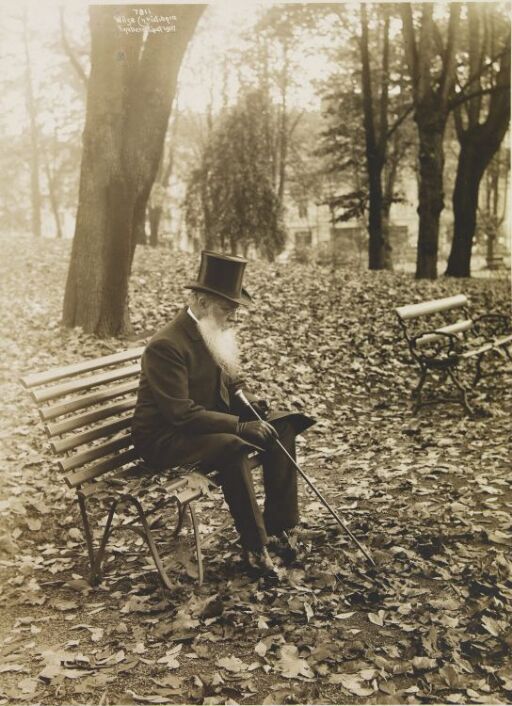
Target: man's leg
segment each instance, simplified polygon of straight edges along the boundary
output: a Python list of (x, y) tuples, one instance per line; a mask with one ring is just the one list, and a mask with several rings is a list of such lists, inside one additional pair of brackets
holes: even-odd
[[(277, 443), (273, 443), (271, 448), (262, 455), (264, 485), (266, 498), (265, 502), (264, 517), (266, 529), (269, 535), (274, 535), (297, 526), (299, 519), (297, 491), (297, 472), (291, 462)], [(273, 424), (278, 432), (281, 443), (294, 460), (296, 456), (295, 445), (296, 433), (292, 424), (285, 420), (278, 420)]]
[(234, 520), (235, 526), (239, 533), (242, 545), (245, 549), (258, 551), (268, 543), (264, 520), (256, 499), (253, 483), (252, 473), (246, 449), (238, 449), (227, 457), (219, 466), (219, 476), (224, 496)]
[(204, 472), (218, 471), (222, 490), (240, 536), (242, 547), (251, 550), (257, 550), (266, 545), (268, 541), (262, 514), (256, 500), (248, 454), (252, 447), (234, 434), (206, 434), (177, 438), (163, 439), (155, 446), (148, 461), (158, 468), (170, 468), (184, 464), (198, 464)]

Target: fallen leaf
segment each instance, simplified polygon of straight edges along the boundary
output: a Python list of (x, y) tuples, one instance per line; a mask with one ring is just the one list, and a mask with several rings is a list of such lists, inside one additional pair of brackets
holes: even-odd
[(437, 660), (430, 658), (417, 656), (413, 658), (412, 663), (415, 669), (421, 670), (425, 670), (434, 669), (437, 665)]
[(295, 645), (286, 644), (281, 647), (279, 652), (280, 658), (276, 666), (285, 678), (294, 678), (301, 676), (309, 678), (313, 678), (314, 674), (306, 659), (300, 657), (298, 649)]
[(383, 626), (384, 625), (384, 621), (385, 611), (383, 610), (379, 610), (377, 614), (373, 613), (369, 613), (368, 616), (369, 621), (379, 626)]
[(361, 681), (357, 676), (349, 674), (341, 674), (340, 673), (329, 675), (328, 682), (332, 684), (339, 684), (348, 691), (358, 696), (368, 696), (374, 693), (374, 688), (364, 687)]
[(235, 673), (239, 673), (248, 669), (248, 665), (238, 658), (234, 656), (222, 658), (216, 661), (216, 666), (223, 668), (230, 672)]
[(266, 644), (262, 641), (261, 641), (259, 642), (258, 642), (254, 649), (255, 649), (255, 651), (260, 657), (264, 657), (266, 653), (268, 648)]
[(0, 673), (13, 672), (29, 672), (28, 668), (23, 665), (15, 663), (5, 663), (0, 665)]

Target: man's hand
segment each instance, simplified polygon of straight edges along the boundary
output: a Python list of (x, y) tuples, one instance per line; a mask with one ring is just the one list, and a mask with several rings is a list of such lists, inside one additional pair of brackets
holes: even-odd
[(268, 446), (272, 441), (278, 437), (277, 431), (267, 422), (257, 420), (259, 421), (239, 422), (237, 426), (237, 435), (249, 442), (264, 448)]

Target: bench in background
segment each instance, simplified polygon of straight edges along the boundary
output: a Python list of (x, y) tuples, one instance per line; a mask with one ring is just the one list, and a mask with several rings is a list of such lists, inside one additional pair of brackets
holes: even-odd
[[(475, 386), (483, 375), (483, 362), (485, 358), (492, 355), (512, 359), (510, 348), (512, 344), (512, 326), (509, 316), (502, 314), (487, 314), (477, 317), (471, 317), (468, 298), (464, 294), (398, 307), (395, 311), (402, 331), (408, 344), (410, 353), (419, 367), (419, 381), (413, 393), (415, 400), (412, 412), (417, 412), (421, 406), (441, 402), (459, 402), (470, 415), (474, 413), (468, 399), (469, 392), (459, 375), (460, 365), (471, 362), (475, 362), (475, 370), (470, 387)], [(437, 379), (439, 386), (450, 380), (457, 392), (453, 395), (423, 399), (422, 389), (429, 374)]]
[[(162, 524), (160, 513), (171, 506), (178, 510), (174, 531), (164, 522), (164, 538), (176, 538), (182, 529), (187, 510), (191, 519), (194, 536), (199, 584), (204, 579), (201, 539), (193, 502), (209, 493), (213, 481), (190, 468), (170, 469), (164, 472), (156, 472), (143, 463), (131, 443), (131, 421), (136, 398), (143, 346), (121, 352), (23, 377), (21, 381), (36, 403), (53, 451), (59, 458), (57, 465), (60, 473), (69, 488), (74, 489), (80, 510), (90, 566), (90, 582), (95, 585), (101, 579), (103, 562), (108, 541), (113, 530), (124, 529), (134, 531), (146, 541), (160, 578), (167, 588), (172, 589), (173, 584), (166, 570), (154, 533)], [(96, 543), (90, 515), (90, 506), (93, 502), (100, 505), (100, 514), (105, 520)], [(257, 453), (252, 453), (252, 464), (258, 466)], [(114, 525), (114, 515), (120, 522)]]

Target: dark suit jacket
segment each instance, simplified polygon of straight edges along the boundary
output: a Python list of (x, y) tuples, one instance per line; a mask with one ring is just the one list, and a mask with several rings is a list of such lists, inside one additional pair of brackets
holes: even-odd
[(163, 438), (218, 433), (235, 434), (238, 421), (236, 390), (241, 383), (230, 379), (215, 362), (205, 345), (195, 322), (184, 308), (168, 325), (154, 335), (146, 348), (142, 358), (142, 370), (132, 426), (132, 434), (135, 446), (140, 450), (148, 449)]

